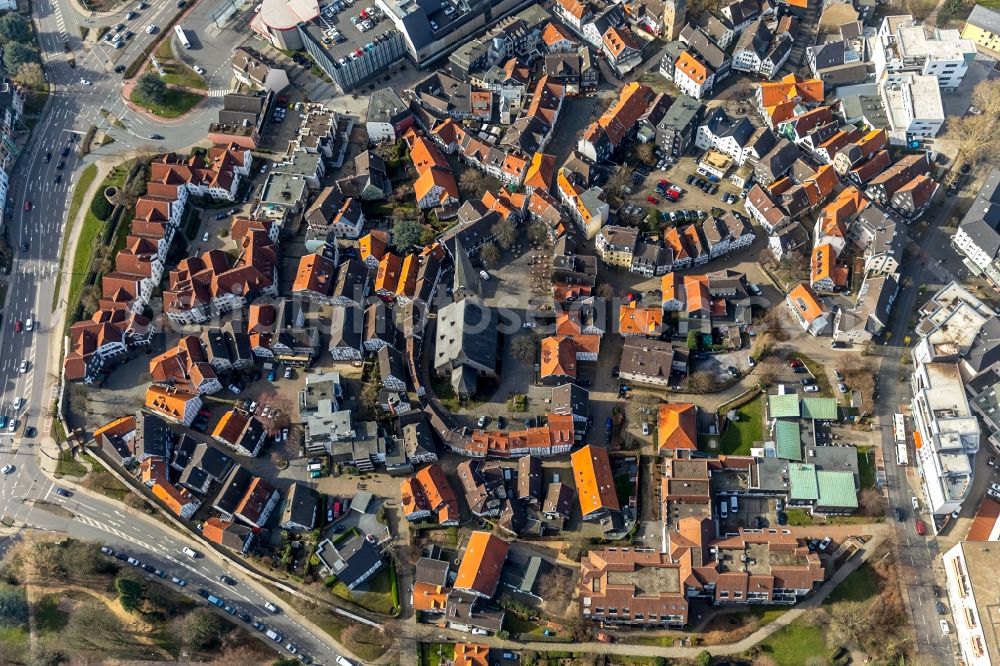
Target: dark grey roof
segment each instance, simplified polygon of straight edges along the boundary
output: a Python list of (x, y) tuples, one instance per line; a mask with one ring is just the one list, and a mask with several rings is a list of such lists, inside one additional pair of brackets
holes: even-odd
[(575, 493), (573, 488), (565, 484), (559, 482), (557, 483), (549, 483), (547, 487), (545, 499), (543, 503), (543, 513), (548, 514), (557, 514), (567, 519), (571, 515)]
[(623, 27), (626, 23), (626, 17), (623, 9), (620, 5), (612, 3), (607, 6), (604, 10), (594, 16), (593, 23), (597, 29), (598, 34), (603, 35), (610, 27)]
[(421, 557), (416, 564), (415, 573), (415, 583), (425, 583), (445, 587), (448, 583), (448, 574), (451, 566), (447, 560), (436, 559), (427, 557)]
[(960, 223), (960, 227), (965, 234), (969, 236), (977, 247), (992, 258), (996, 258), (1000, 248), (1000, 169), (993, 168), (984, 181), (973, 203), (968, 210)]
[(482, 296), (479, 273), (473, 268), (469, 257), (460, 237), (456, 235), (450, 248), (454, 260), (453, 293), (458, 297), (465, 295)]
[(794, 41), (793, 37), (788, 33), (781, 33), (776, 38), (766, 56), (766, 59), (776, 64), (780, 62), (785, 58), (787, 53), (791, 51)]
[(1000, 13), (994, 10), (976, 3), (973, 8), (966, 21), (975, 26), (989, 31), (995, 34), (1000, 34)]
[(240, 465), (236, 465), (226, 477), (218, 494), (212, 504), (218, 511), (231, 514), (235, 512), (237, 507), (245, 494), (254, 477), (252, 473)]
[(394, 123), (409, 113), (408, 106), (391, 86), (374, 91), (370, 94), (367, 121), (374, 122)]
[(983, 325), (975, 339), (965, 359), (975, 374), (980, 372), (1000, 361), (1000, 318), (990, 317)]
[(495, 368), (497, 359), (497, 317), (494, 309), (487, 307), (473, 299), (464, 299), (440, 309), (437, 322), (434, 368), (461, 365), (468, 360), (488, 368)]
[(377, 355), (379, 366), (379, 373), (383, 381), (390, 377), (396, 378), (405, 382), (407, 376), (404, 369), (404, 365), (401, 353), (389, 345), (385, 345), (379, 350)]
[(217, 447), (202, 442), (198, 444), (191, 460), (191, 466), (196, 466), (202, 469), (213, 478), (219, 480), (223, 479), (228, 473), (234, 463), (233, 458)]
[(800, 149), (783, 137), (773, 149), (761, 158), (754, 170), (759, 174), (764, 174), (770, 177), (772, 181), (780, 177), (786, 173), (800, 156)]
[(751, 149), (761, 156), (765, 155), (777, 144), (777, 138), (770, 128), (762, 127), (754, 130), (754, 134), (747, 142), (746, 147)]
[(352, 258), (342, 263), (337, 269), (333, 295), (348, 298), (358, 303), (362, 302), (366, 289), (365, 289), (369, 276), (369, 270), (359, 261)]
[(680, 95), (674, 102), (661, 121), (658, 125), (659, 128), (671, 128), (677, 130), (681, 130), (697, 120), (703, 109), (704, 105), (699, 101), (686, 95)]
[(726, 17), (718, 17), (710, 11), (702, 11), (696, 19), (697, 26), (703, 30), (708, 36), (718, 43), (727, 33), (733, 31), (733, 26)]
[(318, 503), (316, 493), (310, 488), (302, 484), (294, 482), (288, 487), (282, 510), (281, 525), (292, 524), (305, 527), (305, 529), (310, 529), (315, 525)]
[(573, 383), (568, 383), (554, 388), (552, 392), (552, 409), (554, 413), (563, 415), (568, 414), (584, 418), (589, 415), (589, 391)]
[(708, 127), (714, 136), (723, 137), (731, 137), (742, 147), (746, 145), (754, 133), (756, 129), (745, 115), (733, 120), (721, 107), (716, 107), (709, 112), (702, 124)]
[(723, 50), (718, 47), (712, 39), (698, 28), (688, 23), (681, 31), (680, 36), (701, 59), (714, 70), (718, 70), (725, 64), (728, 59), (727, 55)]
[(771, 32), (761, 19), (757, 19), (741, 32), (734, 48), (734, 53), (739, 50), (752, 50), (763, 59), (771, 42), (772, 38)]
[(845, 64), (845, 55), (850, 48), (849, 44), (845, 41), (839, 40), (819, 44), (814, 46), (808, 47), (815, 59), (815, 66), (817, 71)]
[(264, 110), (267, 97), (263, 94), (247, 95), (235, 93), (227, 93), (223, 99), (223, 110), (253, 114), (261, 114)]
[(348, 588), (352, 589), (360, 583), (362, 577), (374, 567), (380, 567), (382, 563), (379, 550), (373, 539), (364, 535), (354, 535), (334, 549), (340, 556), (332, 562), (326, 562), (341, 583), (342, 581)]
[(188, 467), (194, 455), (199, 442), (187, 434), (183, 434), (174, 448), (174, 456), (171, 464), (178, 470), (183, 470)]
[(534, 456), (528, 455), (521, 457), (518, 461), (517, 498), (520, 500), (541, 502), (542, 498), (541, 494), (542, 490), (543, 476), (541, 460)]
[(348, 348), (354, 350), (362, 350), (362, 335), (364, 328), (364, 317), (361, 308), (355, 304), (350, 305), (334, 307), (331, 317), (331, 332), (330, 349), (341, 348)]
[(170, 460), (175, 435), (164, 420), (156, 415), (143, 412), (136, 412), (136, 429), (133, 449), (137, 457), (148, 456), (156, 456), (165, 460)]

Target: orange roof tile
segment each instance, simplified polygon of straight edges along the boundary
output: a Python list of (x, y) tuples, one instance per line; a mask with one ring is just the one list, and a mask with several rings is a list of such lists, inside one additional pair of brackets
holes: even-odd
[(775, 82), (764, 82), (759, 84), (759, 98), (765, 108), (774, 107), (782, 102), (799, 100), (807, 104), (820, 104), (824, 98), (824, 88), (822, 80), (816, 79), (804, 79), (794, 74), (790, 74)]
[(429, 583), (417, 582), (413, 585), (412, 596), (412, 605), (414, 610), (421, 611), (443, 612), (445, 608), (448, 595), (451, 589)]
[(684, 277), (685, 292), (687, 303), (687, 310), (689, 313), (710, 310), (710, 296), (708, 286), (708, 277), (705, 275), (689, 275)]
[(548, 191), (551, 187), (555, 170), (555, 166), (556, 160), (555, 156), (539, 152), (533, 155), (524, 180), (524, 186), (526, 187), (542, 189)]
[(595, 445), (587, 445), (571, 454), (571, 462), (581, 509), (584, 516), (603, 510), (620, 510), (607, 450)]
[(154, 412), (176, 420), (183, 420), (186, 406), (188, 402), (199, 399), (197, 395), (171, 387), (152, 385), (147, 390), (144, 403), (147, 408)]
[(662, 326), (662, 309), (658, 307), (648, 308), (637, 308), (637, 301), (629, 304), (620, 306), (619, 323), (619, 333), (623, 335), (639, 334), (644, 335), (658, 335)]
[(509, 545), (499, 538), (488, 532), (474, 531), (466, 547), (454, 584), (455, 589), (473, 591), (485, 597), (492, 597), (496, 590), (500, 575), (509, 550)]
[(567, 31), (554, 21), (549, 21), (542, 33), (542, 39), (546, 46), (551, 47), (555, 44), (561, 41), (565, 41), (576, 42), (577, 40)]
[(708, 71), (707, 67), (694, 58), (688, 51), (682, 51), (675, 63), (675, 69), (679, 70), (685, 74), (691, 80), (700, 85), (706, 83), (708, 76)]
[(540, 378), (555, 377), (563, 377), (576, 378), (576, 345), (572, 338), (565, 336), (550, 336), (541, 341), (541, 366)]
[(454, 655), (453, 666), (488, 666), (489, 646), (485, 644), (461, 643), (456, 643), (454, 649)]
[(789, 292), (789, 297), (796, 305), (798, 313), (808, 322), (811, 322), (826, 312), (813, 291), (806, 283), (800, 283)]
[(658, 424), (658, 444), (660, 451), (685, 449), (686, 450), (697, 450), (697, 407), (691, 403), (667, 403), (659, 405)]
[(319, 254), (308, 254), (301, 257), (292, 287), (292, 293), (307, 292), (305, 291), (326, 295), (330, 294), (335, 276), (335, 265), (333, 261)]

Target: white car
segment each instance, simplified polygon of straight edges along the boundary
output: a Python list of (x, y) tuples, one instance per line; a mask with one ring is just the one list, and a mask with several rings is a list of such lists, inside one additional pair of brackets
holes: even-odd
[(157, 26), (151, 24), (146, 27), (145, 32), (148, 34), (152, 34), (156, 32), (157, 30)]
[(181, 587), (183, 587), (187, 585), (187, 581), (183, 579), (179, 578), (175, 576), (171, 576), (171, 581), (175, 584)]
[(649, 423), (647, 422), (643, 422), (642, 425), (642, 434), (647, 436), (650, 434), (650, 430)]
[(198, 557), (198, 552), (189, 547), (185, 547), (181, 550), (184, 554), (194, 559)]
[(80, 81), (81, 84), (88, 86), (92, 85), (91, 81), (85, 78), (81, 78)]
[(19, 367), (19, 371), (22, 375), (23, 374), (27, 373), (28, 369), (28, 364), (27, 360), (22, 360), (20, 363)]
[(3, 468), (0, 468), (0, 473), (4, 474), (5, 475), (10, 474), (14, 471), (15, 467), (11, 464), (4, 465)]
[(203, 68), (197, 65), (193, 66), (194, 71), (200, 75), (204, 76), (206, 72)]
[(748, 364), (751, 368), (755, 366), (756, 362), (753, 356), (748, 356)]
[(272, 613), (278, 613), (278, 609), (275, 605), (270, 602), (265, 602), (264, 605), (265, 609)]
[(203, 235), (202, 240), (202, 242), (207, 242), (209, 239), (209, 232), (205, 232)]
[(267, 164), (263, 164), (260, 169), (260, 173), (266, 173), (268, 169), (268, 165)]
[(19, 410), (22, 406), (24, 403), (24, 401), (22, 397), (19, 396), (14, 398), (13, 405), (13, 409), (15, 410)]
[(951, 631), (950, 627), (948, 622), (944, 619), (939, 620), (942, 634), (945, 635), (950, 635)]
[(819, 545), (819, 549), (821, 552), (825, 552), (832, 542), (831, 537), (825, 537)]
[(814, 393), (819, 392), (819, 387), (816, 385), (806, 385), (803, 390), (806, 392), (810, 393)]

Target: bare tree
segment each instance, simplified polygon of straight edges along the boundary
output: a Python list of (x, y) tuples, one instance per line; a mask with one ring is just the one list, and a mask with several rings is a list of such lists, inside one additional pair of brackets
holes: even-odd
[(549, 231), (547, 227), (543, 222), (535, 221), (528, 225), (527, 232), (529, 240), (533, 243), (538, 244), (546, 242), (549, 238)]
[(496, 245), (492, 243), (487, 243), (479, 249), (479, 256), (484, 265), (488, 267), (493, 267), (497, 265), (500, 259), (500, 253)]
[(459, 187), (464, 199), (481, 199), (490, 186), (490, 179), (483, 173), (471, 167), (464, 169), (459, 178), (458, 183)]
[(1000, 84), (996, 81), (992, 79), (986, 79), (977, 84), (974, 88), (972, 94), (972, 103), (986, 116), (990, 118), (996, 119), (1000, 118)]
[(556, 565), (540, 579), (538, 591), (542, 598), (557, 605), (564, 606), (571, 596), (574, 583), (574, 572), (568, 568)]
[(532, 335), (522, 335), (514, 337), (511, 343), (511, 354), (518, 360), (524, 362), (533, 362), (536, 356), (538, 347), (536, 338)]
[(602, 283), (597, 286), (596, 292), (597, 296), (607, 299), (614, 297), (614, 287), (609, 283)]
[(290, 399), (274, 391), (269, 391), (258, 396), (258, 415), (262, 414), (264, 406), (269, 408), (269, 416), (261, 418), (268, 436), (273, 436), (284, 428), (291, 427), (291, 415), (294, 407)]
[(883, 502), (881, 494), (878, 490), (871, 488), (863, 488), (859, 494), (859, 504), (864, 515), (869, 516), (882, 516), (884, 512)]
[(655, 144), (649, 142), (636, 144), (633, 152), (636, 158), (647, 165), (654, 165), (656, 161)]
[(774, 383), (779, 375), (781, 370), (781, 365), (774, 359), (767, 359), (758, 365), (756, 374), (760, 382), (765, 385), (769, 385)]
[(624, 195), (624, 189), (630, 185), (632, 180), (632, 175), (631, 170), (624, 167), (619, 167), (608, 179), (604, 189), (611, 195), (619, 199)]
[(705, 371), (698, 371), (691, 374), (688, 379), (688, 389), (695, 392), (706, 392), (714, 390), (718, 386), (714, 376), (711, 372)]
[(493, 230), (493, 234), (498, 245), (504, 250), (508, 250), (516, 244), (519, 234), (517, 227), (512, 219), (507, 218), (494, 225)]

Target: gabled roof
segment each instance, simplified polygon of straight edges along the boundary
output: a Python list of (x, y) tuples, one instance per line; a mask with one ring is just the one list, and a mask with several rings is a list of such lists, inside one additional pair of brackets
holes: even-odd
[(789, 292), (789, 297), (794, 304), (800, 316), (808, 322), (811, 322), (817, 318), (825, 314), (826, 310), (810, 287), (804, 283), (800, 283)]
[(473, 531), (461, 561), (454, 584), (454, 589), (472, 591), (490, 599), (495, 593), (502, 569), (509, 550), (509, 545), (489, 532)]
[(571, 461), (582, 513), (586, 516), (601, 510), (609, 510), (618, 511), (620, 508), (607, 450), (595, 445), (587, 445), (571, 454)]

